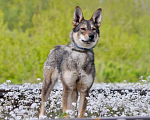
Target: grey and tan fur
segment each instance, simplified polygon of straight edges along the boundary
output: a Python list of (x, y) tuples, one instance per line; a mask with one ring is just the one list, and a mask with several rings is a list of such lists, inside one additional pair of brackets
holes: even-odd
[(93, 15), (92, 16), (90, 20), (84, 20), (83, 14), (79, 6), (76, 6), (73, 17), (73, 28), (70, 34), (71, 42), (67, 45), (60, 45), (51, 50), (45, 63), (44, 64), (44, 79), (42, 89), (42, 104), (41, 106), (39, 118), (40, 118), (40, 116), (44, 115), (45, 111), (44, 102), (46, 102), (55, 84), (58, 79), (62, 79), (61, 80), (63, 84), (63, 96), (62, 94), (63, 100), (63, 112), (65, 112), (69, 109), (73, 110), (75, 109), (72, 103), (77, 101), (78, 96), (78, 92), (80, 92), (79, 109), (78, 107), (79, 113), (78, 118), (84, 117), (85, 109), (86, 111), (87, 101), (86, 97), (90, 96), (88, 95), (89, 91), (94, 81), (95, 76), (95, 72), (94, 57), (93, 49), (97, 43), (100, 35), (99, 28), (101, 24), (102, 10), (101, 8), (97, 9)]

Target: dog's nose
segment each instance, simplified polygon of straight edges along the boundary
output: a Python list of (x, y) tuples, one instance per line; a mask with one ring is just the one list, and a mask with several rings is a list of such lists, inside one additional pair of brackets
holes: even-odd
[(89, 37), (91, 40), (94, 39), (94, 34), (90, 33), (89, 36)]

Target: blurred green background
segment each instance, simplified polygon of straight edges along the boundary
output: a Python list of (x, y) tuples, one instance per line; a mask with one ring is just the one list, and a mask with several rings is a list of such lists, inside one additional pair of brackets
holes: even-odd
[(46, 60), (50, 50), (56, 45), (64, 44), (68, 44), (70, 41), (69, 36), (72, 26), (73, 13), (76, 5), (80, 6), (83, 12), (85, 19), (89, 19), (95, 10), (101, 7), (103, 11), (102, 23), (100, 28), (101, 32), (101, 36), (97, 45), (94, 49), (95, 54), (96, 74), (96, 82), (123, 82), (123, 80), (127, 80), (127, 82), (135, 82), (139, 81), (140, 76), (148, 77), (150, 74), (150, 0), (81, 0), (15, 0), (0, 0), (0, 84), (7, 80), (11, 80), (12, 83), (19, 84), (27, 82), (33, 83), (37, 83), (37, 78), (43, 79), (43, 64), (45, 60)]

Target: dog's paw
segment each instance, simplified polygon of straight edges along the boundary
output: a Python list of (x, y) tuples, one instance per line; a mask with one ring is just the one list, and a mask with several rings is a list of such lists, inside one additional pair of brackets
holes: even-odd
[(39, 115), (39, 119), (45, 119), (47, 117), (44, 115)]

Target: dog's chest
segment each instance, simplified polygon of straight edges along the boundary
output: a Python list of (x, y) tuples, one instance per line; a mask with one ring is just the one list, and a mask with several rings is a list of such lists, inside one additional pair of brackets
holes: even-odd
[(70, 49), (70, 47), (66, 47), (64, 52), (63, 57), (61, 64), (61, 72), (70, 71), (74, 72), (80, 76), (84, 74), (91, 74), (93, 70), (93, 75), (94, 73), (95, 68), (94, 65), (94, 56), (93, 52), (89, 51), (85, 52), (80, 52)]
[(87, 63), (89, 60), (89, 54), (85, 53), (82, 53), (74, 51), (70, 54), (72, 55), (70, 56), (74, 64), (75, 63), (76, 64), (78, 68), (82, 67), (87, 64)]
[(65, 81), (67, 85), (72, 87), (73, 85), (73, 89), (76, 89), (80, 91), (82, 87), (82, 89), (83, 91), (88, 88), (90, 87), (93, 82), (94, 70), (95, 69), (93, 65), (93, 54), (90, 52), (83, 53), (81, 52), (72, 51), (69, 55), (68, 58), (66, 58), (64, 63), (66, 63), (65, 69), (62, 69), (66, 71), (62, 71), (67, 74), (63, 75), (66, 77), (64, 78), (68, 78), (70, 79), (65, 79)]

